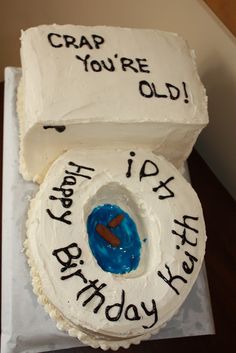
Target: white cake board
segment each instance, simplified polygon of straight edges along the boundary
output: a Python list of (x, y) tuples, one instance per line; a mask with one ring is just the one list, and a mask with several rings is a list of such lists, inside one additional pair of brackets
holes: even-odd
[[(21, 75), (21, 70), (16, 68), (7, 68), (5, 74), (4, 129), (3, 166), (3, 215), (2, 244), (2, 324), (1, 353), (36, 353), (83, 346), (80, 341), (57, 329), (54, 323), (38, 302), (32, 290), (30, 274), (25, 255), (22, 250), (25, 233), (25, 223), (30, 197), (34, 195), (38, 188), (36, 184), (24, 181), (18, 171), (18, 152), (19, 148), (18, 127), (16, 112), (16, 88)], [(158, 335), (151, 337), (155, 340), (159, 339), (189, 336), (213, 334), (214, 328), (205, 267), (203, 266), (198, 278), (184, 304), (176, 315)]]

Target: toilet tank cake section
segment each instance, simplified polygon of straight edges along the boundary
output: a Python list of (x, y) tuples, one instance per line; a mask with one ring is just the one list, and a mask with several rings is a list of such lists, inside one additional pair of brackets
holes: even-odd
[(133, 145), (154, 150), (162, 154), (178, 167), (187, 157), (201, 130), (208, 123), (207, 102), (204, 88), (197, 73), (193, 52), (189, 49), (185, 41), (175, 34), (152, 30), (120, 28), (100, 26), (90, 27), (70, 25), (42, 25), (22, 32), (21, 41), (22, 81), (19, 97), (18, 110), (20, 114), (21, 142), (21, 169), (25, 178), (39, 180), (53, 160), (65, 150), (77, 146), (125, 146)]

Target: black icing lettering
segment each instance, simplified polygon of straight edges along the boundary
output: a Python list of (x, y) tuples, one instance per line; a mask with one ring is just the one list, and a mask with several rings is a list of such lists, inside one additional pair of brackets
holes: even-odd
[(183, 222), (181, 222), (175, 219), (174, 222), (175, 223), (179, 225), (196, 233), (198, 233), (198, 230), (197, 229), (192, 227), (188, 224), (187, 225), (187, 220), (191, 220), (189, 219), (196, 221), (200, 218), (196, 217), (184, 215), (183, 218)]
[(88, 53), (85, 57), (85, 58), (80, 57), (79, 55), (75, 55), (75, 57), (79, 60), (83, 62), (84, 66), (84, 69), (87, 73), (88, 71), (88, 60), (90, 57), (90, 56)]
[(56, 191), (61, 192), (64, 197), (67, 198), (71, 197), (72, 196), (74, 192), (72, 188), (67, 188), (69, 189), (63, 188), (63, 186), (68, 184), (64, 183), (64, 178), (63, 181), (60, 187), (61, 188), (55, 187), (54, 186), (52, 190)]
[(101, 65), (108, 71), (113, 72), (115, 71), (115, 67), (112, 60), (109, 58), (107, 58), (107, 63), (103, 60), (101, 60)]
[(92, 34), (93, 41), (96, 49), (100, 49), (101, 45), (105, 42), (104, 38), (101, 36), (100, 35)]
[(102, 71), (102, 67), (100, 63), (96, 60), (92, 60), (90, 64), (91, 67), (94, 72), (98, 72)]
[(180, 94), (180, 92), (179, 88), (169, 83), (166, 83), (166, 86), (169, 92), (170, 98), (171, 100), (175, 100), (179, 98)]
[(187, 230), (191, 231), (195, 233), (198, 233), (198, 230), (190, 226), (186, 221), (190, 219), (196, 221), (198, 220), (198, 217), (194, 217), (185, 215), (183, 217), (183, 222), (181, 222), (175, 219), (174, 222), (174, 223), (179, 225), (179, 226), (183, 227), (183, 231), (182, 234), (181, 234), (174, 230), (172, 230), (172, 234), (179, 236), (182, 240), (181, 241), (181, 245), (183, 245), (186, 243), (192, 246), (196, 246), (197, 244), (197, 239), (195, 239), (195, 242), (191, 241), (187, 238)]
[(149, 98), (153, 97), (153, 91), (151, 85), (145, 80), (143, 80), (139, 82), (139, 90), (140, 94), (144, 97)]
[(80, 40), (80, 44), (79, 47), (82, 48), (83, 46), (87, 46), (89, 49), (93, 49), (92, 45), (90, 44), (87, 38), (83, 35), (82, 35)]
[(133, 304), (129, 304), (131, 305), (128, 305), (125, 311), (124, 315), (126, 319), (132, 321), (136, 320), (140, 320), (141, 318), (138, 312), (138, 311), (137, 307)]
[(84, 166), (78, 165), (75, 163), (71, 161), (68, 163), (71, 167), (72, 166), (77, 168), (76, 172), (71, 172), (66, 170), (65, 172), (66, 174), (78, 176), (83, 177), (89, 179), (93, 178), (92, 177), (84, 174), (80, 174), (80, 171), (83, 169), (89, 171), (95, 171), (95, 169), (93, 168), (88, 167)]
[[(153, 161), (149, 160), (145, 160), (141, 168), (139, 175), (140, 181), (141, 181), (143, 177), (145, 177), (156, 176), (159, 172), (159, 170), (157, 166)], [(154, 170), (150, 171), (152, 172), (147, 172), (147, 170), (146, 170), (148, 166), (149, 165), (150, 165), (154, 167)]]
[(154, 320), (152, 324), (149, 326), (143, 325), (143, 328), (146, 329), (152, 328), (157, 322), (158, 320), (158, 313), (155, 300), (153, 298), (152, 300), (152, 309), (150, 310), (148, 310), (145, 303), (143, 302), (141, 302), (141, 306), (144, 311), (146, 315), (150, 316), (154, 316)]
[[(59, 48), (63, 46), (63, 44), (57, 41), (56, 41), (56, 37), (57, 39), (63, 37), (59, 34), (55, 33), (49, 33), (48, 36), (48, 40), (51, 46), (55, 48)], [(58, 43), (56, 45), (55, 41), (56, 42)]]
[(191, 263), (191, 266), (189, 266), (189, 265), (185, 260), (182, 264), (183, 270), (184, 270), (186, 274), (191, 274), (193, 272), (194, 268), (194, 263), (198, 261), (198, 259), (186, 251), (185, 250), (185, 255), (188, 256), (189, 259)]
[[(176, 86), (170, 83), (165, 83), (165, 87), (167, 88), (169, 95), (163, 93), (159, 93), (156, 86), (153, 82), (149, 82), (145, 80), (141, 80), (139, 83), (139, 91), (142, 96), (146, 98), (150, 98), (154, 97), (159, 98), (168, 98), (172, 100), (176, 100), (179, 99), (181, 90)], [(182, 82), (183, 86), (184, 94), (185, 98), (183, 102), (188, 103), (188, 95), (185, 82)], [(146, 73), (150, 70), (145, 70)], [(141, 60), (145, 60), (143, 59), (138, 59)]]
[[(133, 161), (133, 159), (128, 159), (128, 169), (126, 175), (127, 178), (131, 177), (131, 168)], [(134, 157), (135, 156), (135, 152), (131, 151), (130, 154), (131, 157)]]
[(165, 263), (165, 268), (166, 268), (168, 272), (169, 278), (165, 277), (162, 273), (163, 272), (159, 271), (157, 272), (158, 276), (162, 278), (175, 292), (178, 296), (180, 294), (176, 287), (173, 284), (173, 282), (177, 280), (181, 280), (182, 282), (187, 283), (187, 280), (181, 276), (179, 275), (175, 275), (174, 277), (171, 273), (169, 266), (166, 264)]
[(153, 95), (157, 98), (167, 98), (169, 97), (165, 94), (163, 94), (157, 93), (156, 87), (154, 83), (151, 83), (151, 86), (153, 91)]
[[(71, 197), (75, 191), (71, 188), (65, 188), (65, 186), (71, 185), (75, 185), (76, 183), (76, 178), (74, 178), (79, 176), (87, 179), (91, 179), (92, 177), (88, 175), (79, 173), (81, 170), (94, 171), (95, 169), (83, 166), (78, 165), (73, 162), (68, 162), (69, 166), (71, 166), (76, 167), (76, 168), (75, 172), (65, 170), (65, 174), (66, 174), (60, 187), (53, 187), (52, 190), (54, 191), (61, 192), (63, 197), (57, 197), (53, 195), (49, 195), (49, 199), (53, 201), (57, 200), (60, 201), (63, 208), (67, 209), (71, 207), (73, 203), (73, 199)], [(70, 214), (71, 216), (71, 211), (65, 211), (62, 215), (58, 216), (53, 213), (50, 209), (46, 209), (46, 211), (51, 218), (62, 222), (67, 224), (71, 224), (72, 222), (67, 218)]]
[[(61, 187), (67, 185), (75, 185), (76, 183), (76, 178), (74, 176), (68, 175), (70, 176), (65, 176), (63, 180), (63, 184), (62, 182)], [(72, 194), (71, 195), (73, 194), (73, 190), (71, 189), (63, 189), (66, 190), (72, 190)]]
[(50, 198), (48, 199), (53, 200), (59, 200), (64, 208), (70, 208), (72, 206), (73, 200), (69, 198), (58, 198), (52, 195), (48, 197)]
[(144, 59), (138, 58), (136, 58), (137, 64), (138, 62), (139, 72), (148, 73), (150, 73), (150, 70), (147, 68), (149, 68), (147, 63), (147, 59), (143, 58)]
[(185, 97), (184, 102), (187, 103), (189, 102), (188, 97), (188, 95), (186, 87), (186, 83), (184, 82), (182, 82), (183, 87), (184, 91), (184, 93)]
[(150, 98), (154, 97), (159, 98), (167, 98), (169, 97), (165, 94), (161, 94), (157, 92), (155, 84), (153, 82), (151, 83), (145, 80), (141, 80), (139, 83), (139, 91), (142, 96), (146, 98)]
[(148, 81), (144, 80), (143, 80), (139, 82), (139, 91), (141, 95), (147, 98), (155, 97), (158, 98), (167, 98), (169, 97), (165, 94), (162, 94), (158, 93), (155, 85), (153, 82), (149, 83)]
[[(125, 292), (126, 291), (122, 290), (121, 297), (121, 301), (120, 303), (116, 303), (112, 305), (108, 305), (105, 310), (105, 314), (106, 318), (110, 321), (118, 321), (120, 318), (123, 310), (125, 298)], [(111, 312), (115, 308), (117, 308), (117, 311), (114, 316), (114, 312), (113, 311), (113, 316)]]
[(99, 292), (107, 285), (104, 283), (97, 287), (98, 279), (97, 279), (93, 281), (89, 280), (89, 282), (90, 284), (81, 289), (77, 294), (77, 300), (80, 298), (81, 294), (82, 294), (88, 290), (92, 289), (95, 291), (82, 303), (83, 307), (87, 305), (94, 297), (98, 297), (100, 299), (100, 303), (94, 308), (93, 312), (96, 313), (99, 311), (100, 307), (104, 304), (105, 300), (105, 296), (101, 293)]
[(61, 280), (66, 280), (72, 277), (77, 276), (81, 278), (85, 284), (88, 282), (88, 281), (83, 274), (81, 269), (78, 269), (77, 271), (71, 274), (64, 276), (61, 277)]
[(46, 125), (42, 127), (46, 130), (47, 129), (54, 129), (58, 132), (61, 133), (65, 131), (66, 127), (63, 125), (57, 125), (53, 126), (49, 125)]
[(120, 58), (121, 66), (123, 71), (127, 71), (127, 69), (129, 69), (133, 70), (133, 72), (137, 73), (138, 71), (133, 65), (134, 61), (132, 59), (124, 57), (122, 57)]
[(68, 47), (72, 46), (77, 49), (80, 47), (76, 44), (75, 45), (76, 41), (76, 38), (70, 35), (63, 35), (63, 36), (65, 43), (66, 48), (70, 48)]
[(51, 218), (56, 220), (70, 225), (71, 223), (71, 221), (65, 218), (68, 216), (71, 215), (71, 211), (67, 211), (65, 212), (60, 216), (56, 216), (52, 213), (50, 209), (46, 209), (46, 211)]
[(73, 260), (78, 259), (81, 257), (82, 251), (76, 243), (72, 243), (67, 246), (62, 248), (56, 249), (52, 252), (52, 255), (56, 257), (57, 261), (64, 267), (61, 268), (61, 272), (63, 272), (70, 268), (75, 267), (78, 265), (75, 263), (73, 263)]
[(170, 181), (174, 180), (174, 177), (172, 177), (168, 178), (165, 182), (162, 181), (161, 180), (158, 187), (153, 188), (153, 191), (156, 192), (162, 188), (163, 188), (170, 194), (164, 195), (160, 195), (157, 197), (161, 200), (165, 200), (163, 199), (174, 197), (174, 193), (167, 185)]

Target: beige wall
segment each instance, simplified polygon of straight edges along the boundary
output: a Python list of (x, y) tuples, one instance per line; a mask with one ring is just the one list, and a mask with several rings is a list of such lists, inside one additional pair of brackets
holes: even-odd
[(1, 25), (0, 38), (1, 49), (0, 56), (0, 80), (3, 80), (3, 70), (5, 66), (20, 66), (19, 49), (19, 43), (20, 29), (24, 29), (44, 23), (69, 23), (91, 25), (98, 24), (145, 28), (156, 28), (179, 33), (189, 41), (190, 46), (196, 50), (199, 70), (202, 79), (206, 87), (209, 98), (209, 105), (210, 123), (199, 139), (197, 147), (201, 154), (236, 200), (236, 162), (235, 158), (236, 142), (236, 99), (235, 95), (236, 89), (236, 42), (234, 38), (207, 8), (203, 2), (195, 0), (92, 0), (43, 0), (39, 1), (33, 0), (1, 0), (1, 6), (0, 21)]

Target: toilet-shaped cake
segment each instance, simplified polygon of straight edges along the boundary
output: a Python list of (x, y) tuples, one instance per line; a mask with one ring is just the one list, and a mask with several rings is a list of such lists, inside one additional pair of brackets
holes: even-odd
[[(201, 205), (194, 190), (172, 163), (181, 166), (191, 149), (201, 128), (207, 123), (207, 116), (205, 92), (197, 75), (191, 54), (183, 40), (175, 35), (157, 31), (99, 27), (63, 26), (43, 26), (26, 31), (22, 37), (22, 53), (23, 77), (18, 94), (18, 107), (21, 129), (21, 170), (26, 178), (41, 182), (40, 189), (31, 202), (27, 222), (26, 252), (31, 269), (34, 290), (45, 309), (56, 322), (58, 328), (94, 347), (117, 349), (140, 341), (159, 331), (177, 311), (193, 286), (201, 267), (205, 251), (206, 233)], [(150, 72), (159, 73), (158, 80), (167, 91), (158, 93)], [(138, 85), (128, 96), (122, 87), (127, 86), (129, 91)], [(107, 62), (110, 69), (117, 64), (122, 69), (107, 70)], [(173, 69), (171, 60), (182, 65)], [(92, 60), (91, 55), (95, 51), (98, 58)], [(71, 80), (72, 90), (65, 90)], [(81, 50), (89, 50), (90, 54), (82, 53)], [(41, 154), (36, 149), (42, 144)], [(69, 63), (70, 69), (62, 70)], [(107, 71), (100, 76), (103, 67)], [(160, 150), (165, 157), (157, 155)]]

